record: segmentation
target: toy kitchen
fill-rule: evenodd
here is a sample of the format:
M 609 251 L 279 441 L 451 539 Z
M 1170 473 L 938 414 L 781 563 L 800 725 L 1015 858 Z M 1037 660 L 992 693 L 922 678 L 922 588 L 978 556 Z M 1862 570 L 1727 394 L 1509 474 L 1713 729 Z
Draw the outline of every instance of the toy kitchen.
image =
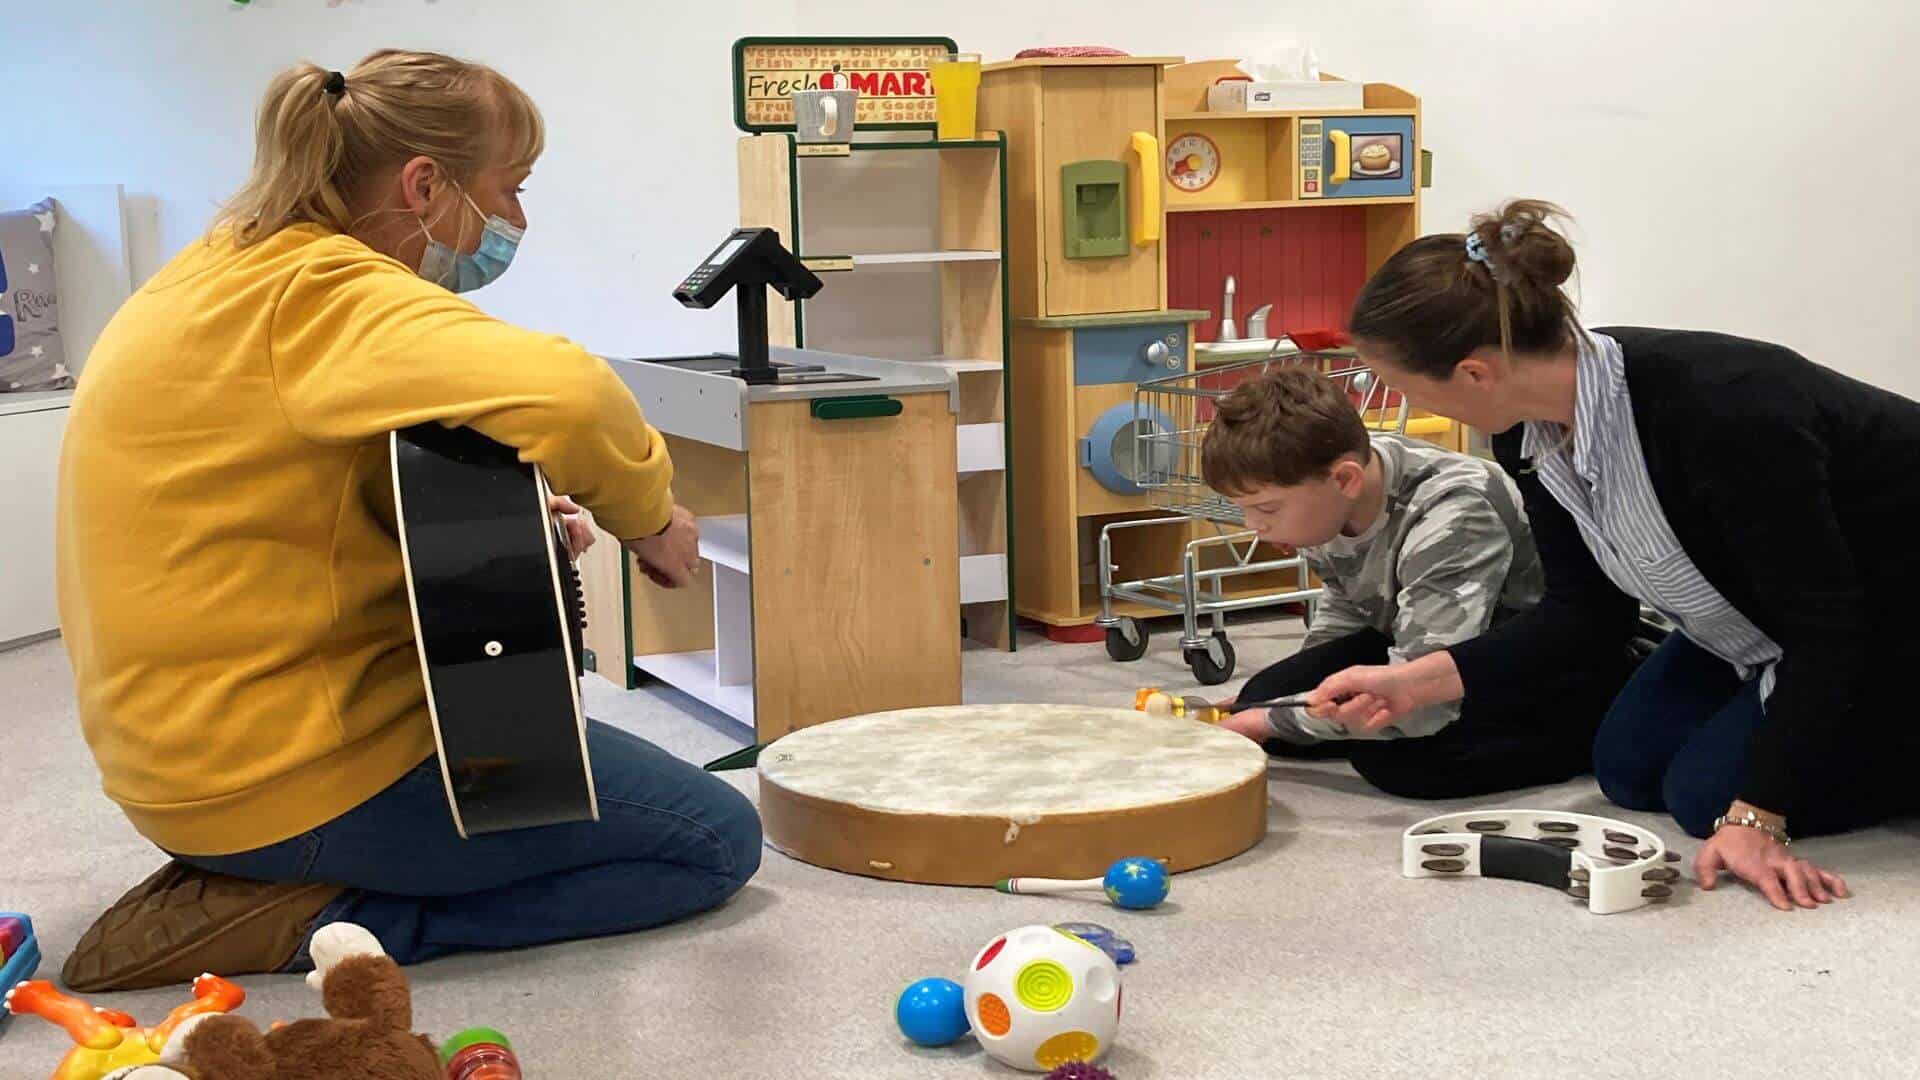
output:
M 1157 515 L 1135 445 L 1152 418 L 1137 411 L 1135 389 L 1150 379 L 1293 350 L 1292 334 L 1319 343 L 1337 336 L 1367 275 L 1419 232 L 1419 199 L 1431 170 L 1421 146 L 1417 97 L 1390 84 L 1346 82 L 1311 70 L 1311 78 L 1276 78 L 1273 69 L 1227 60 L 1187 63 L 1172 57 L 1044 55 L 986 65 L 980 95 L 980 124 L 1007 132 L 1009 171 L 1009 312 L 1013 319 L 1009 406 L 1013 430 L 1015 566 L 1018 613 L 1046 625 L 1055 638 L 1076 641 L 1098 614 L 1097 536 L 1107 524 Z M 1186 537 L 1171 529 L 1136 529 L 1112 552 L 1119 571 L 1175 564 Z

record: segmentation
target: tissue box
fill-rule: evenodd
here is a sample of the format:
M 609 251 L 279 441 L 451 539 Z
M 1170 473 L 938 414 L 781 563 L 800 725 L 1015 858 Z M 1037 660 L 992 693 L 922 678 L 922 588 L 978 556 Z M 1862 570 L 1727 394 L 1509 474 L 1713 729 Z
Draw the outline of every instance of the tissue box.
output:
M 1364 87 L 1361 83 L 1342 81 L 1265 81 L 1230 80 L 1214 83 L 1208 90 L 1208 107 L 1209 111 L 1331 110 L 1364 108 Z

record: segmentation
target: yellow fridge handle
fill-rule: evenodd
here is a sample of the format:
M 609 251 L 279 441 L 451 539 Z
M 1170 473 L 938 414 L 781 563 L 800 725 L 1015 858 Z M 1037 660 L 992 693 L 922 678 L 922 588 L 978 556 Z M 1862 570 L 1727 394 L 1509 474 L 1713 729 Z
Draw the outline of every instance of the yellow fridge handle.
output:
M 1159 241 L 1161 237 L 1161 186 L 1159 140 L 1153 133 L 1137 131 L 1131 134 L 1130 148 L 1139 158 L 1139 170 L 1137 189 L 1140 195 L 1133 205 L 1134 216 L 1130 224 L 1131 240 L 1134 246 L 1145 246 Z
M 1327 187 L 1331 187 L 1349 181 L 1351 177 L 1351 137 L 1349 133 L 1341 130 L 1330 130 L 1327 136 L 1331 145 L 1331 156 L 1330 169 L 1327 179 Z

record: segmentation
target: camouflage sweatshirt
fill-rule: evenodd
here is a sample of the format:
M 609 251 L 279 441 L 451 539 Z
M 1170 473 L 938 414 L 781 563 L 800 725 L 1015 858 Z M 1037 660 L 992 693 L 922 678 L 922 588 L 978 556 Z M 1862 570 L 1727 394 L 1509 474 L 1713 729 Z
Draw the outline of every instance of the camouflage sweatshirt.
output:
M 1394 434 L 1372 439 L 1383 469 L 1384 510 L 1363 533 L 1300 551 L 1324 585 L 1303 650 L 1369 628 L 1390 637 L 1387 663 L 1400 664 L 1477 636 L 1489 627 L 1537 604 L 1544 593 L 1544 576 L 1516 485 L 1498 465 Z M 1272 709 L 1268 722 L 1278 737 L 1300 743 L 1352 737 L 1401 738 L 1431 735 L 1458 718 L 1460 703 L 1424 707 L 1378 732 L 1353 736 L 1337 723 L 1310 718 L 1303 709 Z

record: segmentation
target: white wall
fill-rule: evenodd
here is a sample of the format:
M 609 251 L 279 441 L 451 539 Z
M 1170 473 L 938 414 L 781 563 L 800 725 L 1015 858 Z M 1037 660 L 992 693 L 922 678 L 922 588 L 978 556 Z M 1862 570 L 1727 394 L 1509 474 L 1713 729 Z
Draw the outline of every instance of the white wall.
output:
M 637 354 L 727 346 L 731 315 L 683 311 L 667 296 L 676 279 L 734 220 L 735 184 L 727 79 L 730 41 L 744 33 L 943 33 L 995 59 L 1036 43 L 1094 43 L 1197 59 L 1246 55 L 1292 37 L 1314 44 L 1329 71 L 1404 85 L 1423 97 L 1437 175 L 1423 222 L 1428 231 L 1456 230 L 1470 213 L 1511 194 L 1554 198 L 1580 217 L 1583 301 L 1590 321 L 1714 328 L 1782 341 L 1844 371 L 1920 397 L 1919 202 L 1909 194 L 1920 171 L 1920 6 L 1878 0 L 1780 4 L 1627 0 L 1350 0 L 1337 4 L 1258 0 L 1061 0 L 933 5 L 847 0 L 706 0 L 692 4 L 503 0 L 256 0 L 243 10 L 219 0 L 0 2 L 0 26 L 36 28 L 6 51 L 11 86 L 73 91 L 9 109 L 0 176 L 60 182 L 122 182 L 149 203 L 133 226 L 138 278 L 195 235 L 247 167 L 251 112 L 270 73 L 301 57 L 344 68 L 369 49 L 390 44 L 437 48 L 496 63 L 530 90 L 548 115 L 551 147 L 529 187 L 530 232 L 515 272 L 477 298 L 503 317 L 566 333 L 603 352 Z
M 503 318 L 572 336 L 594 350 L 621 356 L 728 347 L 734 331 L 733 311 L 687 312 L 669 296 L 683 273 L 715 246 L 737 219 L 735 139 L 727 90 L 731 42 L 746 33 L 793 34 L 793 4 L 722 0 L 675 3 L 569 0 L 350 0 L 331 8 L 322 0 L 255 0 L 243 7 L 224 0 L 0 0 L 6 84 L 40 100 L 11 102 L 0 130 L 0 180 L 124 182 L 133 200 L 132 240 L 135 281 L 144 279 L 204 229 L 216 207 L 243 180 L 252 155 L 252 118 L 265 84 L 278 69 L 303 59 L 344 70 L 376 47 L 434 48 L 496 65 L 528 90 L 546 114 L 549 150 L 527 185 L 528 234 L 511 274 L 473 299 Z

